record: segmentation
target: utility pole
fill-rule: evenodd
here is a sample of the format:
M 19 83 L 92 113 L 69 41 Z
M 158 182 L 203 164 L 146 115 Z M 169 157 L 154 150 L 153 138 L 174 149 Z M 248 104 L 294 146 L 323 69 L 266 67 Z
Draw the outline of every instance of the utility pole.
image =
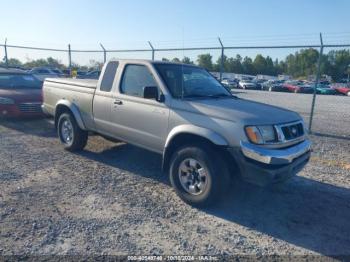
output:
M 148 42 L 149 46 L 151 47 L 152 53 L 152 59 L 154 62 L 155 50 L 153 46 L 149 40 Z
M 102 44 L 101 42 L 100 45 L 103 50 L 104 56 L 104 62 L 105 64 L 107 59 L 106 56 L 106 50 Z
M 71 46 L 72 45 L 68 44 L 68 59 L 69 65 L 70 75 L 71 73 L 72 68 L 71 53 Z
M 221 46 L 221 56 L 220 71 L 220 83 L 222 80 L 224 68 L 224 47 L 220 38 L 219 36 L 218 38 L 219 42 Z
M 10 67 L 9 66 L 8 60 L 7 47 L 7 39 L 6 37 L 4 46 L 5 56 L 5 60 L 6 68 Z
M 322 35 L 320 32 L 320 43 L 321 43 L 319 56 L 318 61 L 318 65 L 317 70 L 316 79 L 313 92 L 313 97 L 311 111 L 309 123 L 309 132 L 311 135 L 312 131 L 312 124 L 314 112 L 314 110 L 316 99 L 317 87 L 319 83 L 320 77 L 321 71 L 320 73 L 321 68 L 321 64 L 323 52 L 323 42 Z

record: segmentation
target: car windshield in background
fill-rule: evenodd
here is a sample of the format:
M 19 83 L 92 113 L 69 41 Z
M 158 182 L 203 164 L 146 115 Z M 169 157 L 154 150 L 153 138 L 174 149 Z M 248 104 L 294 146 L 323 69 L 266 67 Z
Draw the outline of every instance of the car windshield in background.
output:
M 155 64 L 156 69 L 161 76 L 167 86 L 173 97 L 178 98 L 192 98 L 199 97 L 197 98 L 215 97 L 227 97 L 232 96 L 227 89 L 220 84 L 210 73 L 203 69 L 192 66 L 181 65 L 167 64 Z
M 38 80 L 38 79 L 31 75 L 23 74 L 0 74 L 0 89 L 41 89 L 42 87 L 42 82 Z

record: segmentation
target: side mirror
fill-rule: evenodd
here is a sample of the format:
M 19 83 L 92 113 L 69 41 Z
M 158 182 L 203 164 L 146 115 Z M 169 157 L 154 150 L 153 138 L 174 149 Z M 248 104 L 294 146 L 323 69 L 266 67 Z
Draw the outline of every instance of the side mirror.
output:
M 159 97 L 158 87 L 154 86 L 145 86 L 143 89 L 143 97 L 146 99 L 154 99 L 160 102 L 163 102 L 164 100 L 164 96 L 162 93 Z

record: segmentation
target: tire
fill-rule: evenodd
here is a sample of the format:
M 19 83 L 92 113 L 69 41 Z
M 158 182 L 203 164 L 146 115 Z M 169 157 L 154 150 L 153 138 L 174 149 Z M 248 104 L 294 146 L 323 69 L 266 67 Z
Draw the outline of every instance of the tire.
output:
M 74 116 L 69 113 L 64 113 L 62 114 L 61 114 L 58 121 L 57 130 L 60 141 L 66 150 L 71 151 L 80 151 L 86 146 L 88 138 L 88 132 L 81 129 L 78 125 L 74 117 Z
M 200 207 L 208 206 L 220 198 L 220 196 L 226 192 L 230 181 L 228 168 L 226 163 L 220 158 L 218 153 L 209 146 L 189 146 L 178 149 L 173 155 L 171 159 L 169 172 L 171 184 L 180 198 L 185 202 L 193 206 Z M 192 182 L 184 182 L 188 179 L 197 180 L 196 185 Z M 186 169 L 194 169 L 188 172 L 192 175 L 189 175 L 183 171 Z

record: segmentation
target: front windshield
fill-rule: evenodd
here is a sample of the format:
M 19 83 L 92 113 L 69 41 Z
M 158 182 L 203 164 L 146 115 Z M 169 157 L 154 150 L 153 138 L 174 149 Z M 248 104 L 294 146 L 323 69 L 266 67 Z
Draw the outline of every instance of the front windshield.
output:
M 168 88 L 173 97 L 176 98 L 207 97 L 216 97 L 221 96 L 225 97 L 232 96 L 228 90 L 224 87 L 209 73 L 206 70 L 192 66 L 183 65 L 167 64 L 155 64 L 156 69 L 161 76 Z
M 33 76 L 29 74 L 0 74 L 0 89 L 41 89 L 42 87 L 42 82 Z

